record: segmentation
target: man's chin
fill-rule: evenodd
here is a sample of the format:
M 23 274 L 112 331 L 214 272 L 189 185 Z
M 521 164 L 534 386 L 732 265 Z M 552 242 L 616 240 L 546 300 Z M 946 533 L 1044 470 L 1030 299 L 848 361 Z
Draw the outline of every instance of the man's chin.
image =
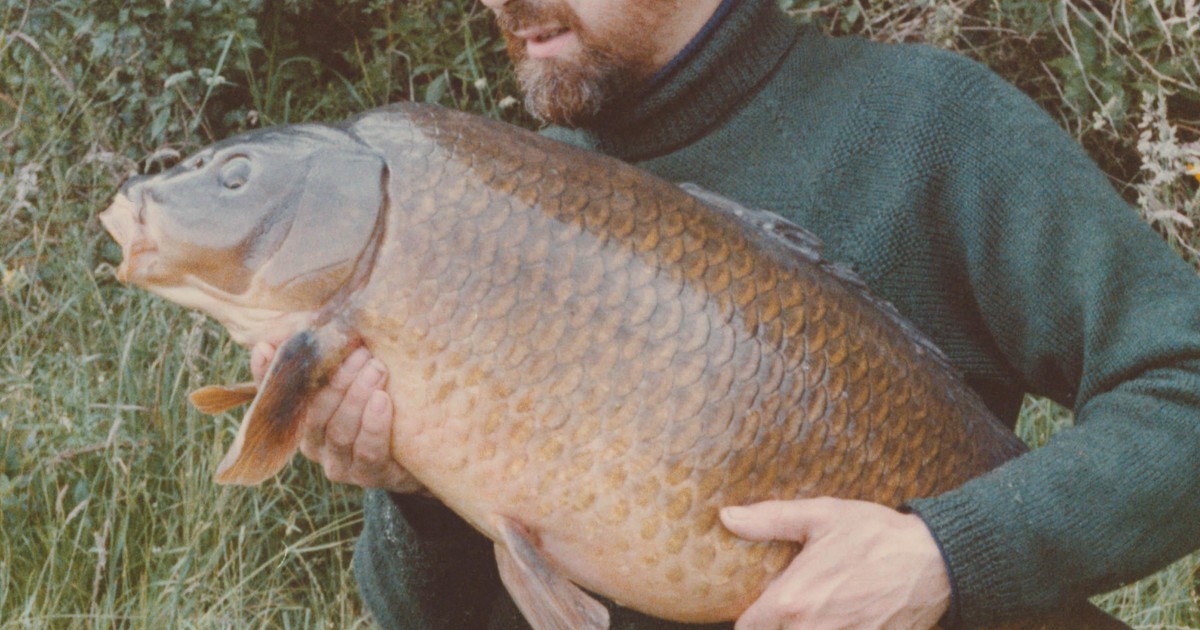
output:
M 525 94 L 525 105 L 529 112 L 544 122 L 575 128 L 592 126 L 611 94 L 611 81 L 593 65 L 558 59 L 525 59 L 517 67 L 517 76 Z
M 578 108 L 566 107 L 551 98 L 549 102 L 527 95 L 525 101 L 526 109 L 536 118 L 543 123 L 570 128 L 587 128 L 592 127 L 598 118 L 599 110 L 591 108 Z

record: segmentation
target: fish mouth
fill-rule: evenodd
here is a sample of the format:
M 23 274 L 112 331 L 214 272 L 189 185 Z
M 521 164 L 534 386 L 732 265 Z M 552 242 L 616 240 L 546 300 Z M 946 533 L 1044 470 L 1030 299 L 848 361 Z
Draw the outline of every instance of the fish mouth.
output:
M 116 279 L 125 284 L 135 284 L 185 307 L 203 310 L 223 323 L 235 341 L 248 347 L 261 339 L 285 339 L 308 326 L 314 314 L 308 311 L 282 311 L 244 302 L 239 296 L 226 293 L 186 273 L 172 273 L 169 269 L 172 265 L 163 258 L 157 241 L 151 237 L 145 221 L 148 210 L 121 190 L 109 206 L 98 215 L 100 222 L 122 249 L 123 259 L 116 271 Z M 143 196 L 134 191 L 134 199 Z
M 137 282 L 148 277 L 150 268 L 157 257 L 158 247 L 150 238 L 141 217 L 141 207 L 123 193 L 119 193 L 110 206 L 99 214 L 98 218 L 103 226 L 122 249 L 123 259 L 116 271 L 116 278 L 123 283 Z

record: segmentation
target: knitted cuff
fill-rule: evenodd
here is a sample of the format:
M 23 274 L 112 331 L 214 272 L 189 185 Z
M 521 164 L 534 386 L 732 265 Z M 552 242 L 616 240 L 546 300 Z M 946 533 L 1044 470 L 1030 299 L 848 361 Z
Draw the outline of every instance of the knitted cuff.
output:
M 942 543 L 933 530 L 926 523 L 942 558 L 950 586 L 950 602 L 947 610 L 936 626 L 945 630 L 958 630 L 961 626 L 959 620 L 957 588 L 952 567 L 946 559 L 946 552 L 943 548 Z M 912 505 L 902 504 L 896 508 L 900 513 L 915 514 L 923 519 L 920 514 Z
M 940 496 L 910 501 L 904 507 L 921 517 L 932 534 L 945 561 L 951 586 L 951 605 L 941 624 L 948 628 L 972 627 L 1001 618 L 1015 608 L 1019 598 L 1019 590 L 1011 576 L 1015 575 L 1011 552 L 984 512 L 976 504 L 968 493 L 953 491 Z

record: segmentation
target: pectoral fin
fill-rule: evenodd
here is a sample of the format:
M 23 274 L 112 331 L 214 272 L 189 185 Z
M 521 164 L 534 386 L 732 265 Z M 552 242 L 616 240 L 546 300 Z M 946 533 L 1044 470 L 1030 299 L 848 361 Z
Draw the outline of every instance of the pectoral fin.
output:
M 255 399 L 246 413 L 234 442 L 218 466 L 215 480 L 221 484 L 253 485 L 266 480 L 285 466 L 298 448 L 300 423 L 309 396 L 324 384 L 332 370 L 344 357 L 350 348 L 346 335 L 329 327 L 317 330 L 301 332 L 284 343 L 276 353 Z
M 244 382 L 231 385 L 211 385 L 200 388 L 190 393 L 188 397 L 190 402 L 198 411 L 208 414 L 216 414 L 252 401 L 257 394 L 258 388 L 254 382 Z
M 496 517 L 502 540 L 496 543 L 495 552 L 501 578 L 518 607 L 535 630 L 606 630 L 609 626 L 609 615 L 606 608 L 550 565 L 541 553 L 531 532 L 520 524 L 508 518 Z

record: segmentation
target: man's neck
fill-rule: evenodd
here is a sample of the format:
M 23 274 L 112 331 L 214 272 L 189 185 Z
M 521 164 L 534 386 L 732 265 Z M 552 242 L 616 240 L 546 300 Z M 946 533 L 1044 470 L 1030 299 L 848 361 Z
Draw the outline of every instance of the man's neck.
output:
M 584 130 L 590 137 L 588 144 L 602 152 L 634 162 L 665 154 L 702 136 L 732 113 L 765 82 L 796 39 L 798 28 L 778 7 L 775 0 L 724 0 L 686 46 L 655 75 L 644 90 L 606 108 L 596 124 Z
M 683 0 L 690 6 L 685 10 L 679 10 L 678 17 L 670 25 L 669 31 L 661 35 L 666 38 L 661 49 L 661 57 L 653 60 L 657 67 L 662 68 L 668 65 L 694 42 L 699 33 L 707 29 L 719 7 L 723 8 L 737 0 Z
M 662 64 L 649 82 L 648 89 L 653 89 L 658 83 L 671 74 L 676 67 L 683 65 L 690 56 L 703 46 L 703 44 L 716 29 L 728 14 L 731 8 L 739 0 L 723 0 L 709 12 L 698 13 L 697 15 L 708 15 L 703 21 L 698 23 L 689 36 L 686 44 L 677 50 L 672 57 Z

